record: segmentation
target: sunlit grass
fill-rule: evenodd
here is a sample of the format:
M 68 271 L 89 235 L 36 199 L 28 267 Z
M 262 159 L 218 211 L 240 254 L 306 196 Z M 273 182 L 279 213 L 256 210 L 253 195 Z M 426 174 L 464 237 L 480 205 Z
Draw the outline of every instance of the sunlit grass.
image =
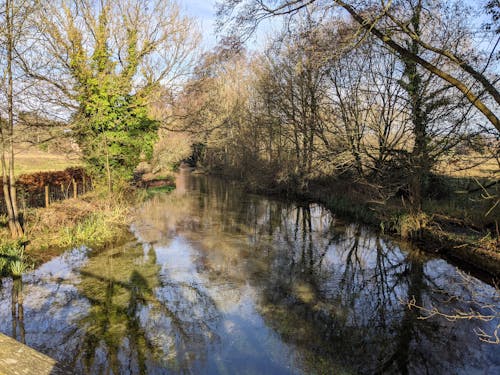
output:
M 15 156 L 15 172 L 16 176 L 24 174 L 29 174 L 38 172 L 57 171 L 63 170 L 69 167 L 81 166 L 82 162 L 76 155 L 72 154 L 68 155 L 63 153 L 54 153 L 41 151 L 33 148 L 34 149 L 24 149 L 17 152 Z
M 93 213 L 82 221 L 73 226 L 63 227 L 59 232 L 58 240 L 56 242 L 56 246 L 68 248 L 84 245 L 91 247 L 102 247 L 114 242 L 121 234 L 126 223 L 124 219 L 126 216 L 126 208 L 119 205 L 110 209 Z

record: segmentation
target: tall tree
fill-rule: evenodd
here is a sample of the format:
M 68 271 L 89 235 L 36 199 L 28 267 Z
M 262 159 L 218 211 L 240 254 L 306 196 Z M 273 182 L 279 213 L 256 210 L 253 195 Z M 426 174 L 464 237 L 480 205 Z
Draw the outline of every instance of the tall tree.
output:
M 34 77 L 47 83 L 65 96 L 71 107 L 74 134 L 89 165 L 102 175 L 106 175 L 111 189 L 111 180 L 116 176 L 129 178 L 141 158 L 150 158 L 159 124 L 149 111 L 150 105 L 163 86 L 167 86 L 179 80 L 186 73 L 198 38 L 192 20 L 182 16 L 176 3 L 168 0 L 157 0 L 146 2 L 135 0 L 60 0 L 43 4 L 38 23 L 42 38 L 46 66 L 26 62 L 26 67 Z
M 23 42 L 23 38 L 26 37 L 28 20 L 33 10 L 33 2 L 26 0 L 5 0 L 2 5 L 3 10 L 2 14 L 3 22 L 1 37 L 4 74 L 2 82 L 4 106 L 1 111 L 5 113 L 6 120 L 0 118 L 1 156 L 2 181 L 3 187 L 3 195 L 7 211 L 9 228 L 13 238 L 20 238 L 24 234 L 20 219 L 20 215 L 17 203 L 17 195 L 15 183 L 14 129 L 16 113 L 16 104 L 19 88 L 18 81 L 20 77 L 15 73 L 19 71 L 19 57 L 18 50 Z

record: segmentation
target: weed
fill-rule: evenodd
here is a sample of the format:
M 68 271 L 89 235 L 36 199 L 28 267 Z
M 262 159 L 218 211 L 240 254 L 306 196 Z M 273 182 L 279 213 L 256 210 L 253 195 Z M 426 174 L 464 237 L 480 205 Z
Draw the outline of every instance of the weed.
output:
M 422 231 L 428 226 L 431 220 L 429 216 L 423 212 L 414 214 L 413 213 L 399 212 L 386 221 L 381 224 L 381 228 L 397 234 L 404 239 L 408 239 L 417 238 L 421 235 Z
M 0 244 L 0 276 L 20 276 L 28 269 L 27 260 L 25 256 L 23 244 L 19 241 L 13 241 L 9 242 L 4 242 Z
M 27 269 L 28 268 L 26 264 L 21 260 L 15 260 L 10 263 L 10 272 L 12 276 L 17 277 L 21 276 Z

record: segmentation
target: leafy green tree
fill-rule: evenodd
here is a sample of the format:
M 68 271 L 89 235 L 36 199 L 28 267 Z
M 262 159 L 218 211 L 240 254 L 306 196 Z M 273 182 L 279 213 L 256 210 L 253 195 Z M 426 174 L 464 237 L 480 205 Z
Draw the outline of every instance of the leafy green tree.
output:
M 198 40 L 196 32 L 191 20 L 182 16 L 176 3 L 168 0 L 157 0 L 145 2 L 137 0 L 78 0 L 74 1 L 58 0 L 44 5 L 40 13 L 39 24 L 43 43 L 42 54 L 46 60 L 44 65 L 31 66 L 31 73 L 52 86 L 70 104 L 65 104 L 72 112 L 72 132 L 79 144 L 86 162 L 99 175 L 106 176 L 111 190 L 113 179 L 129 179 L 140 159 L 150 159 L 160 123 L 151 114 L 150 108 L 156 97 L 165 87 L 172 86 L 188 71 L 192 54 Z

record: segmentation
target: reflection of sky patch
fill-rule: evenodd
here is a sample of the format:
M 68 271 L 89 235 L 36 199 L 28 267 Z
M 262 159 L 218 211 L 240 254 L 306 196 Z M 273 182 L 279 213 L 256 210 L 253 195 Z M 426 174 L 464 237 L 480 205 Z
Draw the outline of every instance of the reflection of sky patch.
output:
M 156 253 L 157 264 L 162 267 L 161 275 L 167 277 L 169 281 L 178 282 L 185 282 L 189 283 L 198 282 L 198 274 L 194 260 L 195 256 L 193 250 L 188 242 L 182 237 L 175 237 L 167 247 L 163 246 L 153 246 Z
M 39 267 L 37 270 L 24 276 L 22 280 L 31 281 L 39 279 L 47 280 L 50 279 L 58 279 L 75 281 L 75 279 L 79 277 L 74 271 L 82 267 L 88 261 L 88 249 L 82 246 L 69 251 L 60 256 L 55 258 Z

